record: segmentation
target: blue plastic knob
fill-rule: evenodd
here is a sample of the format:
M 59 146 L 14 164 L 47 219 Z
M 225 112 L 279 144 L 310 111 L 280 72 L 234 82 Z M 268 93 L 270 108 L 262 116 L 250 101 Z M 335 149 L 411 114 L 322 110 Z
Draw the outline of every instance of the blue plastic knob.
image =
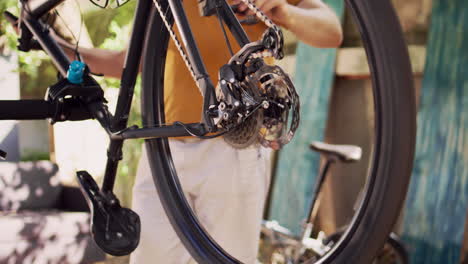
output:
M 83 82 L 83 78 L 84 70 L 86 65 L 82 62 L 78 61 L 75 60 L 74 62 L 73 60 L 69 66 L 67 73 L 67 78 L 70 83 L 76 84 L 80 84 Z

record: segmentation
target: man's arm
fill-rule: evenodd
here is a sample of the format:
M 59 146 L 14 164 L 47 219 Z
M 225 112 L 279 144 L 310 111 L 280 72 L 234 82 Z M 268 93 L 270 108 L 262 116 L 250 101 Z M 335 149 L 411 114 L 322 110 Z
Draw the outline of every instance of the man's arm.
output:
M 85 61 L 90 68 L 92 72 L 105 75 L 106 77 L 121 78 L 122 70 L 124 64 L 126 49 L 119 51 L 108 50 L 96 48 L 90 48 L 78 47 L 78 51 Z M 76 46 L 68 42 L 61 37 L 51 29 L 50 34 L 64 50 L 65 54 L 67 55 L 70 60 L 74 60 L 76 55 L 75 50 Z M 17 34 L 21 34 L 19 32 L 18 23 L 14 23 L 13 26 Z
M 89 48 L 79 47 L 78 50 L 80 54 L 84 59 L 85 63 L 89 66 L 91 71 L 98 74 L 102 74 L 108 77 L 120 78 L 122 73 L 122 68 L 124 64 L 126 50 L 118 51 L 108 50 L 96 48 Z M 75 58 L 75 46 L 67 42 L 59 37 L 56 37 L 57 42 L 63 47 L 65 52 L 70 59 Z
M 300 40 L 309 45 L 320 48 L 334 48 L 340 46 L 343 36 L 340 21 L 334 11 L 320 0 L 302 0 L 296 5 L 291 5 L 285 0 L 256 0 L 255 3 L 262 11 L 276 23 L 286 28 L 294 33 Z M 248 6 L 243 6 L 239 8 L 242 11 L 246 10 Z
M 312 46 L 322 48 L 331 48 L 338 47 L 342 41 L 342 31 L 340 21 L 334 12 L 320 0 L 302 0 L 296 6 L 288 4 L 287 0 L 256 0 L 256 5 L 268 16 L 275 22 L 291 31 L 302 41 Z M 79 47 L 79 51 L 82 56 L 93 72 L 102 74 L 108 77 L 120 78 L 125 58 L 126 50 L 120 51 L 105 50 L 96 48 L 87 48 Z M 69 58 L 73 59 L 75 56 L 74 52 L 75 46 L 67 42 L 58 36 L 54 36 L 57 41 L 64 49 Z M 240 11 L 246 10 L 247 6 L 241 6 Z M 238 0 L 233 2 L 241 2 Z

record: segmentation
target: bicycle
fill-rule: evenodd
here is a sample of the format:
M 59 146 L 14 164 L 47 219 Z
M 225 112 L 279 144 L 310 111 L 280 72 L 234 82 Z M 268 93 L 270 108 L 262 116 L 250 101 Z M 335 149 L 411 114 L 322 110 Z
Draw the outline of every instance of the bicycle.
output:
M 177 234 L 194 259 L 200 263 L 240 263 L 212 240 L 200 224 L 184 197 L 174 168 L 167 137 L 190 136 L 205 139 L 224 135 L 249 145 L 252 134 L 240 139 L 234 137 L 239 128 L 257 127 L 260 113 L 272 122 L 292 113 L 288 130 L 280 132 L 281 137 L 275 138 L 282 144 L 290 140 L 299 122 L 299 104 L 293 85 L 285 73 L 278 67 L 263 67 L 249 55 L 265 52 L 278 59 L 282 58 L 283 39 L 280 29 L 267 18 L 248 0 L 242 0 L 268 28 L 261 40 L 254 42 L 250 41 L 230 6 L 223 0 L 204 0 L 199 3 L 204 16 L 216 15 L 224 22 L 242 48 L 220 72 L 221 97 L 217 96 L 213 82 L 206 72 L 181 2 L 177 0 L 146 1 L 140 0 L 137 5 L 133 30 L 126 58 L 116 110 L 114 116 L 108 111 L 102 90 L 92 77 L 85 64 L 71 63 L 61 48 L 50 35 L 40 18 L 65 0 L 32 0 L 23 2 L 20 20 L 21 35 L 18 48 L 24 52 L 38 46 L 49 55 L 60 73 L 59 81 L 48 89 L 47 100 L 32 100 L 0 101 L 0 120 L 49 119 L 53 122 L 96 119 L 111 138 L 104 180 L 100 188 L 86 170 L 76 173 L 92 213 L 92 233 L 98 245 L 106 252 L 115 255 L 130 254 L 138 244 L 140 228 L 138 216 L 128 208 L 122 208 L 112 191 L 116 177 L 116 169 L 122 154 L 122 144 L 126 139 L 145 138 L 155 184 L 167 215 Z M 348 6 L 354 14 L 363 39 L 372 75 L 376 121 L 372 165 L 361 203 L 346 231 L 335 244 L 317 263 L 368 263 L 384 243 L 397 216 L 405 196 L 413 159 L 415 130 L 415 111 L 411 72 L 407 51 L 397 18 L 389 1 L 347 0 Z M 163 80 L 166 53 L 170 37 L 181 50 L 183 44 L 186 53 L 181 52 L 204 98 L 202 117 L 200 123 L 186 124 L 182 123 L 166 124 L 163 100 Z M 142 116 L 144 127 L 126 126 L 140 61 L 142 59 Z M 278 80 L 286 96 L 268 99 L 256 89 L 244 88 L 248 83 L 245 78 L 248 69 L 253 73 L 269 74 L 269 78 L 262 80 L 257 76 L 251 76 L 266 89 L 270 79 Z M 182 37 L 182 44 L 176 40 L 172 26 L 175 22 Z M 275 126 L 265 121 L 261 125 Z M 254 104 L 247 106 L 249 99 Z M 14 21 L 14 16 L 7 14 Z
M 335 162 L 350 163 L 356 162 L 361 159 L 362 151 L 360 147 L 352 145 L 344 145 L 328 144 L 320 142 L 311 142 L 310 149 L 320 153 L 324 158 L 325 162 L 315 182 L 311 202 L 305 222 L 302 229 L 302 234 L 298 236 L 288 229 L 282 226 L 275 220 L 264 220 L 262 224 L 261 237 L 263 238 L 264 250 L 261 259 L 264 263 L 281 264 L 287 264 L 300 263 L 308 259 L 318 259 L 327 253 L 334 244 L 338 242 L 340 238 L 346 230 L 346 226 L 340 228 L 336 231 L 328 236 L 322 231 L 314 230 L 314 224 L 317 217 L 317 210 L 319 205 L 321 191 L 326 178 L 331 167 Z M 386 263 L 409 264 L 409 259 L 408 254 L 404 245 L 396 234 L 391 232 L 385 245 L 376 257 L 373 263 Z M 316 237 L 312 236 L 315 232 Z

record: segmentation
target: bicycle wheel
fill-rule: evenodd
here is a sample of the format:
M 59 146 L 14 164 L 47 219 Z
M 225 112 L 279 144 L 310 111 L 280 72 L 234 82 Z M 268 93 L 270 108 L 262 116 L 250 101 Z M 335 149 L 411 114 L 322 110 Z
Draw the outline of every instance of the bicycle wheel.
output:
M 371 72 L 374 98 L 375 132 L 372 162 L 361 202 L 345 233 L 331 250 L 315 263 L 370 263 L 385 242 L 399 214 L 400 208 L 405 198 L 413 161 L 415 137 L 415 113 L 414 94 L 411 71 L 406 47 L 398 20 L 389 0 L 347 0 L 347 5 L 353 13 L 364 43 Z M 156 188 L 167 215 L 176 232 L 185 246 L 198 263 L 239 263 L 213 241 L 200 225 L 186 201 L 178 180 L 167 139 L 150 139 L 145 142 Z M 168 33 L 158 14 L 152 16 L 150 28 L 147 33 L 146 50 L 143 68 L 142 108 L 144 125 L 149 126 L 165 123 L 163 88 L 165 58 L 169 38 Z

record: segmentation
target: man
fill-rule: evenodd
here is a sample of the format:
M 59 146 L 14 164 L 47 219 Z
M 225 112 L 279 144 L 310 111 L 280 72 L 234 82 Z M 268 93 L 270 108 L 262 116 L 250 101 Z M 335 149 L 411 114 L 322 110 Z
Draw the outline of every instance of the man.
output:
M 232 148 L 220 138 L 209 140 L 200 140 L 192 138 L 170 139 L 171 149 L 178 175 L 189 203 L 204 227 L 215 240 L 229 253 L 244 263 L 255 263 L 258 247 L 260 226 L 264 202 L 269 187 L 269 150 L 257 146 L 241 149 Z M 146 154 L 145 150 L 140 161 L 133 193 L 133 209 L 140 215 L 142 224 L 140 245 L 131 256 L 131 263 L 137 264 L 154 263 L 193 263 L 194 261 L 184 247 L 173 230 L 165 214 L 154 187 Z M 312 46 L 324 48 L 338 47 L 343 39 L 340 23 L 335 13 L 320 0 L 257 0 L 254 4 L 276 23 L 290 30 L 302 41 Z M 202 98 L 176 48 L 171 41 L 167 56 L 165 80 L 165 95 L 166 119 L 168 123 L 179 121 L 188 123 L 200 121 Z M 228 61 L 230 57 L 218 21 L 213 17 L 199 17 L 197 1 L 185 0 L 184 7 L 209 74 L 215 82 L 219 68 Z M 92 71 L 109 76 L 120 77 L 125 53 L 92 49 L 79 49 Z M 261 22 L 253 26 L 247 26 L 245 30 L 253 41 L 258 40 L 265 28 Z M 239 10 L 252 14 L 245 5 L 241 3 Z M 231 4 L 241 2 L 237 0 Z

